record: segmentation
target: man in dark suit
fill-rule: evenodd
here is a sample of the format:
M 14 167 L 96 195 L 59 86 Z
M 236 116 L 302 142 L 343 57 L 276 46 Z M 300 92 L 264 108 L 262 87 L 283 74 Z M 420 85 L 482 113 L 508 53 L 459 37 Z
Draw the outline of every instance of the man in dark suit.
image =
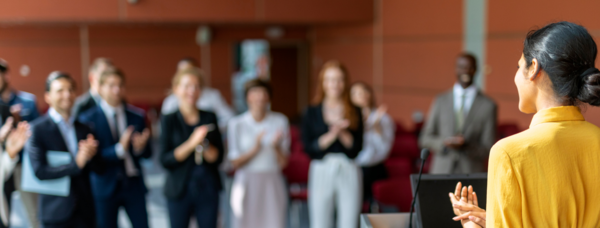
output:
M 38 207 L 42 228 L 81 228 L 96 227 L 95 215 L 89 177 L 90 170 L 101 172 L 102 168 L 100 157 L 96 154 L 97 142 L 94 138 L 91 129 L 73 118 L 70 113 L 75 96 L 74 89 L 74 80 L 66 73 L 55 71 L 50 74 L 46 81 L 45 101 L 49 104 L 48 114 L 35 120 L 31 124 L 32 134 L 25 151 L 29 155 L 34 174 L 41 180 L 51 180 L 66 177 L 70 177 L 70 188 L 69 195 L 65 197 L 52 195 L 40 194 Z M 47 158 L 49 150 L 58 153 L 68 153 L 72 158 L 69 164 L 57 166 L 51 166 Z
M 78 115 L 98 105 L 102 99 L 98 93 L 99 82 L 99 78 L 102 73 L 103 72 L 114 67 L 111 60 L 107 58 L 96 58 L 90 67 L 88 78 L 90 85 L 89 91 L 83 94 L 76 99 L 72 109 L 72 115 L 77 119 Z
M 80 122 L 85 123 L 92 128 L 99 141 L 99 150 L 105 167 L 104 174 L 91 172 L 91 182 L 96 208 L 98 228 L 117 228 L 117 216 L 120 207 L 124 207 L 134 228 L 148 228 L 148 219 L 145 198 L 146 189 L 143 179 L 143 175 L 139 160 L 143 158 L 150 158 L 152 153 L 149 141 L 150 132 L 146 127 L 143 111 L 139 109 L 124 103 L 123 98 L 124 75 L 119 69 L 104 71 L 99 78 L 100 85 L 98 91 L 102 98 L 99 105 L 79 115 Z
M 497 107 L 494 101 L 482 93 L 473 83 L 477 64 L 476 59 L 472 54 L 462 53 L 456 60 L 456 75 L 458 80 L 452 90 L 438 96 L 434 102 L 429 112 L 429 116 L 422 131 L 419 141 L 421 147 L 430 148 L 433 153 L 432 163 L 430 172 L 434 174 L 467 173 L 484 172 L 484 165 L 492 146 L 496 140 L 496 129 Z

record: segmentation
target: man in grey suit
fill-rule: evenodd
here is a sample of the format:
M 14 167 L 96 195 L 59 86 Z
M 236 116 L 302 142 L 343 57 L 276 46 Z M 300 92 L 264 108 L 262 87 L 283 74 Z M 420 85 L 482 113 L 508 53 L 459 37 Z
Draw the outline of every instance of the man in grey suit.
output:
M 484 164 L 496 139 L 497 106 L 495 102 L 478 90 L 473 83 L 477 65 L 476 59 L 472 54 L 464 53 L 458 56 L 456 62 L 456 73 L 458 81 L 454 85 L 453 89 L 438 96 L 435 100 L 429 112 L 429 116 L 421 133 L 419 143 L 422 148 L 429 148 L 433 153 L 432 163 L 430 173 L 435 174 L 446 174 L 465 173 L 484 172 Z
M 89 109 L 95 107 L 99 104 L 102 99 L 98 93 L 99 81 L 100 75 L 106 70 L 114 67 L 114 66 L 111 60 L 107 58 L 100 57 L 95 59 L 91 65 L 89 71 L 88 78 L 90 85 L 89 91 L 83 94 L 76 99 L 72 109 L 72 116 L 77 118 L 79 114 L 84 112 Z

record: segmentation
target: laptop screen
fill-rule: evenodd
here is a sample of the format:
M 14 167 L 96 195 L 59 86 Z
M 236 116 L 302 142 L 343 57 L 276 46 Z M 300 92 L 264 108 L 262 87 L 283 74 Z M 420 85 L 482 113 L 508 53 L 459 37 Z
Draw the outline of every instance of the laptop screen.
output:
M 449 197 L 447 193 L 454 192 L 456 185 L 460 180 L 464 186 L 472 185 L 478 197 L 480 207 L 485 209 L 485 205 L 487 193 L 487 173 L 477 173 L 475 174 L 432 175 L 422 175 L 419 191 L 415 208 L 417 219 L 418 227 L 423 228 L 453 227 L 462 228 L 460 222 L 453 221 L 452 218 L 455 217 Z M 413 197 L 418 178 L 418 174 L 411 174 L 411 182 Z

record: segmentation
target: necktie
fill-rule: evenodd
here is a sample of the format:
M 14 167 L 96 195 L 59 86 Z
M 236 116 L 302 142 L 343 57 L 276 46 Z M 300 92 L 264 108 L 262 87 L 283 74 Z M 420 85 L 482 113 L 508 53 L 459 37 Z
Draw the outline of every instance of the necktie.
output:
M 128 177 L 137 176 L 138 174 L 137 170 L 133 162 L 133 160 L 130 153 L 125 151 L 124 156 L 125 170 Z M 119 141 L 121 137 L 121 133 L 119 129 L 120 124 L 119 119 L 117 113 L 115 113 L 114 118 L 114 127 L 116 134 L 113 134 L 113 136 L 116 136 L 116 140 Z M 128 147 L 130 145 L 121 145 L 124 147 Z
M 460 107 L 457 113 L 456 114 L 456 122 L 457 124 L 456 129 L 456 133 L 462 133 L 464 125 L 465 118 L 464 111 L 466 96 L 464 93 L 461 96 L 461 100 Z

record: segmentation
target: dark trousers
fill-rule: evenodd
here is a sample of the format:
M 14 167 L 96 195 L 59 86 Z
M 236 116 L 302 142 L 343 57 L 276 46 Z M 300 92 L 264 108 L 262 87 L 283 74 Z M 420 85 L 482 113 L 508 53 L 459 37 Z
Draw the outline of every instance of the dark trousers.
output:
M 118 228 L 118 214 L 120 206 L 124 208 L 130 219 L 133 228 L 148 228 L 148 216 L 146 206 L 145 190 L 140 176 L 127 179 L 127 181 L 120 181 L 115 192 L 115 194 L 107 199 L 95 199 L 97 223 L 98 228 Z
M 196 217 L 197 223 L 199 228 L 217 228 L 217 222 L 219 203 L 219 191 L 216 186 L 209 186 L 197 187 L 193 184 L 189 183 L 184 196 L 179 199 L 168 199 L 168 206 L 171 228 L 188 228 L 192 214 Z
M 376 181 L 386 179 L 388 176 L 387 170 L 384 164 L 382 163 L 369 167 L 362 167 L 363 179 L 363 200 L 372 201 L 373 196 L 372 187 L 372 186 Z
M 96 221 L 93 213 L 87 213 L 90 211 L 88 207 L 93 205 L 83 205 L 79 204 L 72 216 L 70 220 L 60 223 L 54 223 L 50 224 L 42 222 L 41 227 L 44 228 L 96 228 Z M 94 210 L 92 206 L 92 211 Z

